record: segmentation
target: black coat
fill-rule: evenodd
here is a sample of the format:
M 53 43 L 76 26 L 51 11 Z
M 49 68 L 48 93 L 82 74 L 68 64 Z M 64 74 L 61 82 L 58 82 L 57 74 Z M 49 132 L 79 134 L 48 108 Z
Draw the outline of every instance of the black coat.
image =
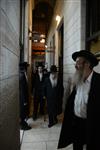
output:
M 40 82 L 40 78 L 38 73 L 35 73 L 33 76 L 32 86 L 33 90 L 33 92 L 34 100 L 40 98 L 44 97 L 43 96 L 43 88 L 45 77 L 43 73 L 42 79 Z
M 19 76 L 19 92 L 20 106 L 20 117 L 23 119 L 25 119 L 28 114 L 28 83 L 26 78 L 25 73 L 24 71 L 20 71 Z
M 95 72 L 94 71 L 93 76 L 91 81 L 91 85 L 89 95 L 87 107 L 87 139 L 86 143 L 87 147 L 87 150 L 98 150 L 100 146 L 100 74 L 99 74 Z M 58 145 L 58 149 L 61 148 L 63 148 L 67 146 L 72 143 L 73 143 L 73 135 L 74 137 L 72 130 L 72 120 L 74 105 L 75 93 L 76 93 L 75 89 L 74 89 L 71 94 L 66 105 L 65 113 L 64 114 L 64 118 L 62 126 L 59 140 Z
M 54 87 L 53 88 L 49 77 L 47 78 L 46 79 L 44 85 L 44 95 L 46 96 L 47 102 L 47 108 L 49 113 L 52 113 L 56 115 L 60 114 L 62 111 L 62 104 L 63 92 L 64 88 L 63 90 L 63 85 L 59 79 L 58 78 L 57 85 Z

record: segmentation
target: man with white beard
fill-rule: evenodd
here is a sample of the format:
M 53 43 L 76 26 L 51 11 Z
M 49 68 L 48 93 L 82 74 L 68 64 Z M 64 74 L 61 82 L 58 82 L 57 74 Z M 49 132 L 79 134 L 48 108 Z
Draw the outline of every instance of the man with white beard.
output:
M 58 115 L 62 113 L 62 106 L 63 90 L 63 84 L 59 77 L 57 70 L 57 67 L 54 65 L 53 64 L 50 68 L 50 76 L 46 78 L 44 85 L 44 96 L 46 97 L 47 103 L 48 120 L 49 123 L 48 126 L 50 128 L 58 122 L 57 118 L 57 114 Z
M 69 145 L 69 144 L 73 144 L 73 150 L 83 150 L 84 143 L 85 145 L 86 143 L 86 150 L 97 150 L 99 149 L 100 137 L 99 139 L 100 133 L 100 89 L 100 74 L 97 73 L 93 71 L 93 67 L 97 65 L 98 61 L 94 54 L 86 50 L 81 50 L 81 51 L 73 53 L 72 55 L 72 59 L 76 62 L 75 66 L 76 70 L 73 81 L 74 87 L 67 101 L 67 102 L 64 114 L 64 118 L 61 131 L 59 140 L 58 145 L 58 149 L 63 148 Z

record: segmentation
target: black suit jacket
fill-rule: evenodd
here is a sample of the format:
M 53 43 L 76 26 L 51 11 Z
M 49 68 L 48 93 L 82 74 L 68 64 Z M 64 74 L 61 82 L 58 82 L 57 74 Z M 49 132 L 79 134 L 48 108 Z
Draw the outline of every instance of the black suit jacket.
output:
M 48 112 L 51 113 L 58 115 L 58 114 L 62 113 L 62 105 L 63 91 L 64 90 L 63 85 L 60 79 L 58 78 L 57 83 L 58 84 L 54 87 L 53 88 L 49 77 L 45 79 L 44 86 L 44 96 L 46 96 L 47 102 Z
M 34 100 L 38 98 L 44 97 L 43 96 L 43 87 L 45 78 L 44 74 L 43 74 L 41 82 L 40 79 L 39 74 L 37 73 L 35 74 L 34 74 L 32 83 L 33 91 Z
M 28 91 L 28 83 L 25 75 L 25 71 L 20 71 L 19 76 L 19 92 L 20 106 L 20 115 L 21 119 L 25 119 L 28 114 L 28 103 L 29 105 L 28 98 L 29 98 Z

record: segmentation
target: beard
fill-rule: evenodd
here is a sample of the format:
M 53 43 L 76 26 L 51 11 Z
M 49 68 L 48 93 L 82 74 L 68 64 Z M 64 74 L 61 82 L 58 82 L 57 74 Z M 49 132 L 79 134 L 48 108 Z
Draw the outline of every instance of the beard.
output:
M 84 81 L 83 70 L 76 70 L 72 79 L 73 86 L 75 86 L 79 85 Z

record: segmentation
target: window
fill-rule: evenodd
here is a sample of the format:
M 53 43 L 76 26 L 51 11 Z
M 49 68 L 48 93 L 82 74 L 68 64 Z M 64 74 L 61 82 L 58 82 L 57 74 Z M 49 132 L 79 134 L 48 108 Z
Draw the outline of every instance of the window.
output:
M 100 0 L 94 0 L 96 1 L 92 0 L 87 0 L 86 6 L 87 8 L 86 7 L 87 13 L 86 11 L 86 16 L 87 20 L 86 18 L 87 22 L 86 24 L 87 28 L 86 33 L 87 40 L 90 40 L 97 37 L 99 34 L 100 36 Z

